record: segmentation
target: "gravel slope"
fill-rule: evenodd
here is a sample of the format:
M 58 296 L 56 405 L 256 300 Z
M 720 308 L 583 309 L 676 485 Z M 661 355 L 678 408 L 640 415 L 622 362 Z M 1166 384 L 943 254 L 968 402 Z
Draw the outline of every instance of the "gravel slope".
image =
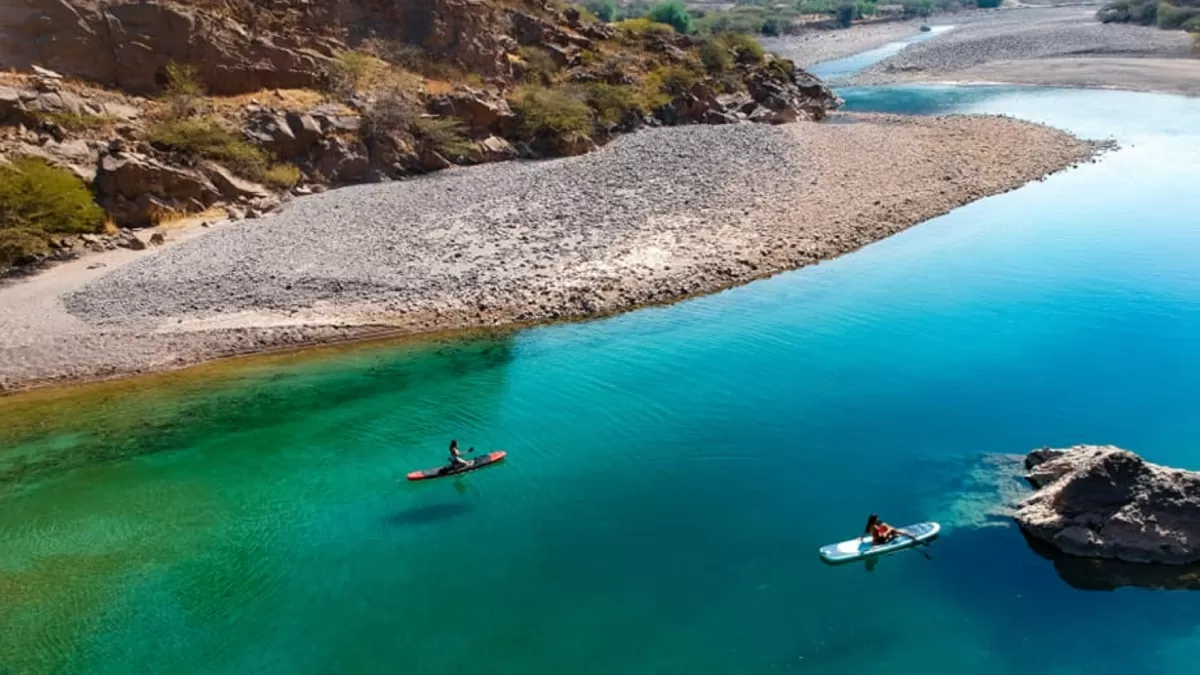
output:
M 1014 188 L 1091 156 L 1097 147 L 1043 126 L 994 117 L 909 118 L 852 116 L 843 124 L 697 126 L 652 130 L 627 136 L 591 155 L 554 161 L 498 164 L 455 170 L 405 182 L 347 188 L 296 200 L 272 217 L 229 225 L 99 272 L 32 308 L 15 287 L 0 288 L 0 306 L 11 308 L 15 329 L 0 336 L 0 390 L 46 381 L 110 376 L 175 367 L 218 356 L 387 332 L 409 333 L 594 316 L 717 290 L 845 253 L 980 197 Z

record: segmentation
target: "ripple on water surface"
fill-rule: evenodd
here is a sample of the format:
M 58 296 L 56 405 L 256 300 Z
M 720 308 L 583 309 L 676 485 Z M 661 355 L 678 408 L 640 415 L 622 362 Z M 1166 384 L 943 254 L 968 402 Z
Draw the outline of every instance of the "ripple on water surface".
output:
M 1200 605 L 1187 592 L 1081 592 L 1076 571 L 1039 557 L 1008 524 L 1002 502 L 1021 493 L 1010 454 L 1045 444 L 1117 442 L 1160 462 L 1200 469 L 1193 447 L 1200 404 L 1200 276 L 1192 190 L 1200 171 L 1200 142 L 1183 120 L 1199 119 L 1196 100 L 1101 92 L 904 88 L 845 92 L 851 108 L 1001 111 L 1059 124 L 1094 137 L 1113 133 L 1124 146 L 1097 163 L 965 208 L 841 259 L 705 298 L 594 323 L 557 326 L 472 340 L 334 350 L 146 381 L 0 400 L 0 626 L 0 671 L 82 673 L 172 672 L 643 673 L 843 673 L 1108 674 L 1190 672 L 1199 643 Z M 870 510 L 900 524 L 936 517 L 948 526 L 929 558 L 908 551 L 866 567 L 825 568 L 815 548 L 853 533 Z M 461 478 L 409 484 L 403 474 L 443 461 L 450 436 L 479 449 L 509 449 L 508 462 Z

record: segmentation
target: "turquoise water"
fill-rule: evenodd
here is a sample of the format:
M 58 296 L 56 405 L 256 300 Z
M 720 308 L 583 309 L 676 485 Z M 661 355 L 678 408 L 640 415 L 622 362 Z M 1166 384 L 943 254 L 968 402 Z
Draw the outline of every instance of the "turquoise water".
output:
M 931 31 L 922 32 L 904 39 L 888 43 L 877 48 L 839 59 L 822 62 L 808 69 L 811 73 L 824 80 L 835 83 L 857 74 L 862 70 L 893 56 L 909 46 L 923 42 L 953 29 L 953 26 L 933 26 Z
M 1200 469 L 1194 441 L 1200 430 L 1200 279 L 1195 187 L 1200 176 L 1200 100 L 1151 95 L 1002 88 L 904 88 L 844 91 L 850 108 L 929 112 L 984 111 L 1021 115 L 1124 144 L 1103 161 L 973 204 L 844 258 L 709 297 L 592 323 L 546 327 L 466 342 L 381 346 L 250 364 L 201 376 L 88 389 L 73 398 L 0 400 L 0 628 L 1 673 L 598 673 L 713 673 L 1122 675 L 1192 672 L 1200 639 L 1200 601 L 1183 591 L 1077 591 L 994 510 L 1018 486 L 1001 454 L 1079 442 L 1119 443 L 1160 462 Z M 897 524 L 936 518 L 947 528 L 927 558 L 911 550 L 865 566 L 824 567 L 817 546 L 854 535 L 870 510 Z M 509 462 L 459 479 L 409 485 L 403 474 L 441 461 L 451 436 L 466 446 L 509 449 Z

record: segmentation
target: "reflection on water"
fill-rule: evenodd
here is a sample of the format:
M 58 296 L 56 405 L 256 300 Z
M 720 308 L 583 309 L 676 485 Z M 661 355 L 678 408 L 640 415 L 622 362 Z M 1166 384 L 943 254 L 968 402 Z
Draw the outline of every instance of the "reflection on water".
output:
M 1155 590 L 1200 590 L 1200 565 L 1168 565 L 1133 563 L 1121 561 L 1077 557 L 1065 554 L 1041 540 L 1025 535 L 1026 540 L 1031 550 L 1041 557 L 1052 562 L 1055 570 L 1064 581 L 1074 588 L 1087 591 L 1112 591 L 1125 586 Z

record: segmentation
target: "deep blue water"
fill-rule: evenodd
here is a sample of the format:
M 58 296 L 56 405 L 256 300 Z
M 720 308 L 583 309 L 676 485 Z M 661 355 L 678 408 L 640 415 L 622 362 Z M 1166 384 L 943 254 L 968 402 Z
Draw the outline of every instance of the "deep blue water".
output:
M 965 207 L 843 258 L 708 297 L 592 323 L 543 327 L 486 340 L 364 349 L 247 367 L 209 379 L 93 392 L 86 424 L 34 404 L 21 408 L 23 431 L 0 437 L 0 459 L 38 452 L 87 457 L 118 447 L 138 456 L 27 480 L 0 496 L 0 672 L 153 673 L 714 673 L 1112 675 L 1193 673 L 1200 640 L 1200 601 L 1184 591 L 1081 591 L 1066 583 L 995 511 L 1018 486 L 1001 454 L 1081 442 L 1119 443 L 1156 461 L 1200 469 L 1200 282 L 1196 190 L 1200 177 L 1200 100 L 1124 93 L 996 88 L 907 88 L 844 91 L 850 109 L 936 113 L 964 111 L 1014 114 L 1123 144 L 1101 161 Z M 817 546 L 854 535 L 871 510 L 898 524 L 936 518 L 947 530 L 926 558 L 911 550 L 865 566 L 824 567 Z M 508 448 L 509 462 L 458 480 L 408 485 L 403 474 L 441 461 L 451 435 L 470 446 Z

